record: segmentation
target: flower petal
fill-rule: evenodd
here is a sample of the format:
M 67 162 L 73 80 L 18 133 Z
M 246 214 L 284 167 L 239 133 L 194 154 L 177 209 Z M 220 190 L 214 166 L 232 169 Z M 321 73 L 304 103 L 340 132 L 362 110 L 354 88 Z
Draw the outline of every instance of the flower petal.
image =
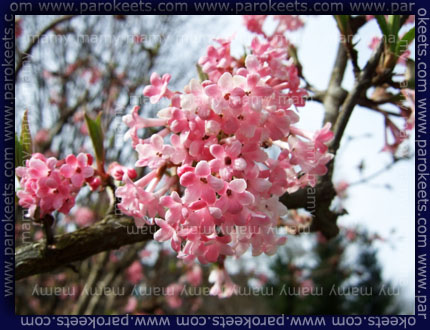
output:
M 233 191 L 239 193 L 241 193 L 245 191 L 247 187 L 246 181 L 243 179 L 233 179 L 229 184 L 229 188 Z
M 200 161 L 197 165 L 195 169 L 195 175 L 198 177 L 204 177 L 202 178 L 209 176 L 211 172 L 210 171 L 210 167 L 207 161 Z
M 194 184 L 196 180 L 196 177 L 194 173 L 192 172 L 185 172 L 180 178 L 180 184 L 185 187 L 188 187 Z

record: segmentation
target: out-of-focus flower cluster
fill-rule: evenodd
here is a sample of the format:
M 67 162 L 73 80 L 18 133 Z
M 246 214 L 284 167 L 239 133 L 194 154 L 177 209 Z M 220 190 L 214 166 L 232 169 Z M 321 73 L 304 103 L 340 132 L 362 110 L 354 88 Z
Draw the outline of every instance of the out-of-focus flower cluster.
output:
M 123 119 L 129 129 L 126 135 L 138 153 L 137 167 L 148 167 L 150 172 L 135 182 L 124 172 L 123 178 L 124 185 L 117 189 L 116 196 L 121 198 L 120 210 L 136 219 L 138 225 L 157 223 L 160 228 L 154 236 L 157 241 L 171 241 L 171 246 L 186 263 L 197 259 L 203 264 L 220 261 L 222 256 L 240 256 L 250 247 L 254 256 L 264 253 L 272 255 L 287 238 L 277 236 L 275 230 L 281 217 L 286 214 L 287 208 L 278 200 L 281 195 L 309 185 L 315 185 L 317 176 L 326 174 L 326 165 L 332 158 L 327 146 L 333 135 L 328 125 L 313 134 L 293 126 L 300 120 L 296 108 L 305 106 L 306 91 L 299 87 L 300 81 L 297 70 L 288 54 L 288 41 L 279 31 L 270 36 L 262 33 L 249 18 L 245 18 L 248 27 L 262 36 L 254 38 L 247 56 L 237 59 L 230 54 L 231 40 L 216 39 L 217 46 L 210 46 L 198 63 L 208 78 L 203 81 L 192 79 L 182 92 L 172 91 L 167 87 L 171 76 L 153 73 L 150 80 L 151 84 L 144 89 L 144 94 L 153 104 L 164 98 L 170 99 L 170 106 L 160 110 L 157 118 L 141 118 L 137 107 Z M 159 132 L 146 139 L 139 138 L 137 130 L 149 127 L 163 127 Z M 280 32 L 300 24 L 279 20 Z M 212 290 L 216 294 L 222 295 L 220 276 L 214 276 L 218 289 Z

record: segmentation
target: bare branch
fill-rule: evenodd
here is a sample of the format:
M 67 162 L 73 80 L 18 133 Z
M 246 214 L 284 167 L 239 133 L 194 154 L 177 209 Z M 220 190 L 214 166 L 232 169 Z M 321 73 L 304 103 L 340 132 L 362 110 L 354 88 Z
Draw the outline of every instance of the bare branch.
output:
M 73 232 L 61 235 L 55 237 L 55 245 L 46 247 L 45 240 L 17 248 L 15 254 L 15 280 L 19 280 L 32 275 L 51 271 L 59 267 L 64 266 L 76 261 L 85 259 L 91 256 L 104 251 L 117 249 L 122 246 L 152 239 L 153 233 L 157 230 L 157 226 L 138 228 L 136 227 L 133 219 L 126 217 L 107 216 L 103 221 L 97 223 L 92 226 L 83 228 Z
M 400 158 L 394 158 L 393 161 L 371 174 L 349 184 L 349 187 L 358 185 L 366 183 L 376 178 L 382 174 L 386 172 L 392 168 L 401 161 L 404 160 L 409 160 L 413 158 L 415 154 L 411 154 Z
M 27 61 L 31 54 L 32 50 L 39 42 L 42 37 L 47 33 L 53 29 L 58 25 L 64 22 L 71 20 L 74 16 L 75 15 L 67 15 L 59 18 L 53 21 L 35 36 L 31 39 L 30 43 L 23 53 L 20 54 L 19 57 L 17 65 L 15 69 L 15 80 L 17 79 L 18 75 L 24 64 Z
M 378 64 L 384 49 L 384 43 L 385 42 L 381 41 L 377 49 L 377 50 L 369 60 L 366 66 L 360 74 L 353 88 L 346 98 L 342 106 L 342 111 L 341 111 L 334 127 L 334 138 L 330 146 L 331 152 L 336 153 L 339 147 L 341 139 L 353 110 L 358 101 L 360 97 L 366 90 L 370 86 Z
M 324 96 L 323 103 L 325 111 L 324 123 L 329 122 L 334 124 L 338 116 L 339 108 L 346 96 L 345 91 L 341 87 L 342 81 L 344 76 L 347 63 L 347 54 L 343 45 L 339 43 L 336 57 L 335 62 L 330 79 L 329 84 Z

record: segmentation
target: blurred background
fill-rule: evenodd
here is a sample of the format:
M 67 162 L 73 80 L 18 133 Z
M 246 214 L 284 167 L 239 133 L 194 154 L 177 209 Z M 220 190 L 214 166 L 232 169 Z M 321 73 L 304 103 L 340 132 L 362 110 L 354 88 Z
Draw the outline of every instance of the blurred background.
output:
M 334 239 L 327 241 L 320 234 L 308 233 L 288 237 L 287 244 L 280 248 L 277 255 L 253 257 L 249 254 L 238 260 L 228 259 L 226 265 L 240 294 L 224 299 L 208 296 L 210 266 L 190 267 L 179 261 L 168 245 L 153 242 L 124 247 L 119 250 L 105 252 L 52 273 L 35 276 L 16 282 L 16 314 L 119 314 L 123 313 L 158 314 L 412 314 L 414 310 L 414 170 L 413 143 L 407 140 L 401 145 L 395 163 L 392 154 L 380 151 L 384 148 L 384 120 L 378 113 L 356 106 L 336 158 L 334 182 L 339 194 L 332 207 L 346 210 L 339 220 L 342 232 Z M 215 38 L 234 36 L 232 54 L 240 57 L 254 36 L 247 31 L 240 16 L 79 16 L 73 17 L 19 16 L 16 21 L 16 64 L 19 69 L 16 82 L 16 131 L 19 132 L 24 110 L 28 109 L 28 117 L 35 150 L 61 159 L 70 153 L 93 152 L 84 118 L 85 112 L 95 117 L 101 110 L 107 153 L 107 164 L 114 161 L 133 167 L 136 157 L 130 143 L 124 143 L 123 136 L 127 129 L 120 119 L 136 105 L 142 106 L 141 114 L 150 117 L 167 104 L 151 105 L 141 94 L 152 72 L 172 74 L 171 90 L 181 90 L 191 78 L 197 77 L 196 63 Z M 304 75 L 311 84 L 321 90 L 326 89 L 335 57 L 340 33 L 332 16 L 305 16 L 303 28 L 287 35 L 297 48 Z M 71 214 L 57 217 L 56 234 L 70 232 L 103 219 L 108 203 L 108 195 L 82 188 Z M 381 35 L 375 20 L 367 22 L 355 38 L 359 65 L 364 66 L 372 51 L 369 46 L 374 37 Z M 16 213 L 16 247 L 43 238 L 42 228 L 30 223 L 18 207 Z M 321 128 L 324 111 L 320 103 L 310 101 L 300 111 L 300 127 L 316 129 Z M 343 87 L 350 90 L 354 81 L 352 69 L 348 63 Z M 49 24 L 52 28 L 41 37 L 37 35 Z M 414 58 L 414 47 L 412 43 L 410 56 Z M 399 73 L 407 69 L 400 66 Z

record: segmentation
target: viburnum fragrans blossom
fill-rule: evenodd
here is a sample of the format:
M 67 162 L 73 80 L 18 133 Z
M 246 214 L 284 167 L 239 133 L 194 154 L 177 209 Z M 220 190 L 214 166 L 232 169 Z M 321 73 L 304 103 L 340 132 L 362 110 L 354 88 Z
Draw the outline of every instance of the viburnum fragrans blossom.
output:
M 168 74 L 164 74 L 161 78 L 157 73 L 153 73 L 150 78 L 151 85 L 147 86 L 144 90 L 144 94 L 150 98 L 151 103 L 155 104 L 156 103 L 163 97 L 168 97 L 168 99 L 171 95 L 171 92 L 167 87 L 169 80 L 170 82 L 171 76 Z
M 199 264 L 189 265 L 184 264 L 186 269 L 185 274 L 180 277 L 178 281 L 170 284 L 166 289 L 166 293 L 165 297 L 168 304 L 171 308 L 177 308 L 181 306 L 183 302 L 181 297 L 183 293 L 187 294 L 187 284 L 195 287 L 199 286 L 202 282 L 202 269 Z
M 274 15 L 273 18 L 276 24 L 276 27 L 273 33 L 274 35 L 278 34 L 282 34 L 287 31 L 294 31 L 298 29 L 304 25 L 300 17 L 296 15 Z M 267 36 L 263 30 L 263 26 L 265 22 L 269 15 L 244 15 L 243 17 L 245 24 L 246 28 L 251 32 Z
M 144 277 L 143 272 L 143 268 L 140 262 L 141 261 L 136 260 L 128 267 L 126 272 L 127 280 L 134 285 L 138 284 Z
M 94 211 L 87 207 L 81 207 L 77 208 L 74 214 L 74 219 L 76 223 L 80 226 L 87 226 L 93 223 L 96 219 L 96 215 Z
M 229 297 L 237 290 L 237 286 L 234 284 L 226 270 L 223 268 L 217 268 L 212 270 L 209 276 L 209 282 L 214 284 L 213 285 L 210 290 L 210 295 L 215 295 L 221 298 Z
M 109 165 L 108 170 L 108 174 L 110 175 L 116 180 L 120 181 L 124 179 L 124 175 L 127 175 L 130 179 L 134 179 L 138 176 L 135 169 L 130 169 L 117 163 L 118 162 L 114 162 Z
M 19 205 L 28 209 L 29 216 L 35 218 L 37 209 L 39 211 L 38 216 L 41 218 L 50 213 L 58 211 L 67 215 L 75 203 L 75 197 L 85 182 L 91 182 L 95 177 L 94 169 L 92 167 L 92 156 L 82 153 L 77 156 L 69 155 L 66 159 L 60 161 L 53 157 L 47 158 L 43 155 L 39 153 L 35 153 L 26 163 L 26 167 L 17 167 L 16 174 L 20 179 L 20 189 L 17 193 L 19 200 Z
M 65 164 L 60 167 L 60 172 L 65 178 L 69 178 L 75 187 L 81 187 L 86 179 L 93 176 L 94 172 L 94 168 L 91 165 L 92 161 L 92 157 L 89 158 L 86 154 L 81 153 L 77 157 L 73 155 L 67 156 L 65 160 Z
M 255 256 L 263 253 L 274 254 L 278 246 L 285 242 L 285 237 L 279 237 L 275 230 L 288 209 L 278 199 L 285 193 L 294 191 L 307 185 L 316 185 L 317 176 L 327 173 L 326 165 L 332 158 L 327 146 L 333 136 L 329 125 L 314 133 L 298 129 L 295 125 L 299 120 L 297 108 L 305 105 L 306 91 L 301 88 L 297 69 L 288 55 L 288 42 L 282 34 L 254 38 L 247 56 L 237 59 L 230 54 L 230 41 L 219 41 L 219 48 L 210 47 L 207 54 L 199 62 L 209 79 L 201 82 L 193 78 L 182 92 L 167 90 L 168 77 L 164 80 L 155 75 L 150 87 L 144 90 L 145 96 L 170 99 L 171 104 L 158 112 L 158 118 L 143 118 L 138 115 L 139 108 L 135 107 L 130 115 L 123 117 L 129 129 L 125 137 L 130 138 L 138 156 L 135 166 L 148 168 L 149 172 L 136 182 L 125 174 L 123 178 L 124 185 L 117 189 L 116 194 L 121 200 L 118 206 L 124 213 L 134 217 L 138 225 L 155 223 L 160 227 L 154 236 L 156 240 L 170 242 L 178 257 L 188 263 L 197 260 L 201 263 L 219 262 L 227 256 L 240 256 L 250 248 Z M 212 292 L 219 295 L 232 292 L 226 276 L 221 273 L 214 277 L 215 287 Z M 139 138 L 138 130 L 149 127 L 160 127 L 161 131 L 145 139 Z M 280 21 L 280 27 L 288 26 L 287 21 Z M 219 288 L 227 285 L 227 290 Z
M 236 65 L 236 60 L 230 54 L 230 49 L 231 39 L 214 39 L 219 45 L 218 47 L 210 46 L 207 49 L 207 54 L 199 59 L 199 65 L 201 65 L 204 72 L 208 74 L 209 78 L 213 81 L 216 81 L 223 73 L 228 71 L 232 67 Z

